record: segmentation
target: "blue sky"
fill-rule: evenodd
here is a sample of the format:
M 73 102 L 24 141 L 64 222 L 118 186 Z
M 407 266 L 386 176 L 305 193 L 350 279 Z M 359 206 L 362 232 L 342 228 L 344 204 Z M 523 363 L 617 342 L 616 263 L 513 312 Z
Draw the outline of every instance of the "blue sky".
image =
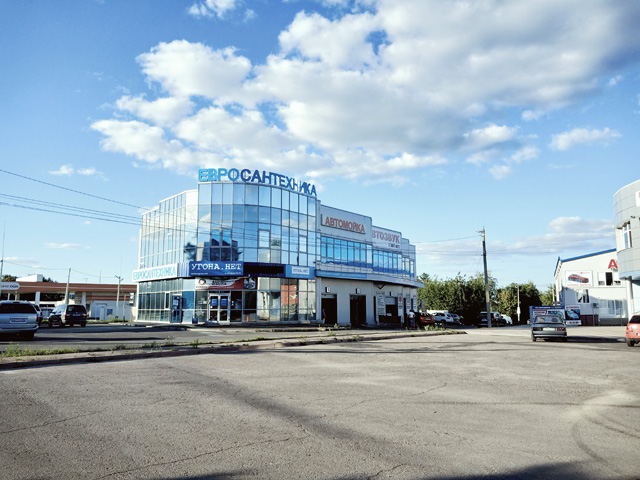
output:
M 612 196 L 620 187 L 639 179 L 640 5 L 637 1 L 575 0 L 478 1 L 394 0 L 245 1 L 233 0 L 60 1 L 0 1 L 0 217 L 5 230 L 4 273 L 20 276 L 38 272 L 64 282 L 71 267 L 71 281 L 110 282 L 120 275 L 128 281 L 136 262 L 139 210 L 196 185 L 198 167 L 219 167 L 266 169 L 315 183 L 323 204 L 371 216 L 375 225 L 400 231 L 418 247 L 418 272 L 445 278 L 482 272 L 480 229 L 486 228 L 489 270 L 501 286 L 532 281 L 542 289 L 552 282 L 556 260 L 615 248 Z M 52 203 L 96 210 L 95 219 L 52 213 Z

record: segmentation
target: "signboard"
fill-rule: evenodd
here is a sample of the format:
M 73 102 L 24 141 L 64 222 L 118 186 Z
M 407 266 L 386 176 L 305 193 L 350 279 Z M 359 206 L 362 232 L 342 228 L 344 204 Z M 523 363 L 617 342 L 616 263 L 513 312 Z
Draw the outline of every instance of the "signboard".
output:
M 377 227 L 372 227 L 372 240 L 373 246 L 385 249 L 401 250 L 401 233 Z
M 358 222 L 332 216 L 323 214 L 321 216 L 321 222 L 322 226 L 324 226 L 339 229 L 357 233 L 365 234 L 366 233 L 364 224 Z
M 566 287 L 587 287 L 593 285 L 593 278 L 592 271 L 566 271 Z
M 192 277 L 197 276 L 243 276 L 243 262 L 227 262 L 205 261 L 193 261 L 189 262 L 188 271 L 188 276 Z
M 315 269 L 311 267 L 297 266 L 291 265 L 287 265 L 285 270 L 287 278 L 294 278 L 311 279 L 315 278 Z
M 580 318 L 580 305 L 573 305 L 571 306 L 565 306 L 565 317 L 567 325 L 582 325 L 582 322 Z
M 386 315 L 386 304 L 385 297 L 383 293 L 379 293 L 377 294 L 376 295 L 376 314 L 377 316 L 381 316 Z
M 177 278 L 178 264 L 170 264 L 161 266 L 141 269 L 133 271 L 132 278 L 133 282 L 147 281 L 171 278 Z
M 211 169 L 199 169 L 198 174 L 199 182 L 223 182 L 225 181 L 264 184 L 282 187 L 295 192 L 310 195 L 317 196 L 316 189 L 314 185 L 307 182 L 303 182 L 287 176 L 278 173 L 256 170 L 242 169 L 242 170 L 234 168 L 229 169 L 223 168 Z
M 256 290 L 256 282 L 254 279 L 247 277 L 222 277 L 218 278 L 200 278 L 196 279 L 195 286 L 195 290 L 244 290 L 242 289 L 252 290 Z
M 20 284 L 16 282 L 1 282 L 0 285 L 0 290 L 16 291 L 20 288 Z

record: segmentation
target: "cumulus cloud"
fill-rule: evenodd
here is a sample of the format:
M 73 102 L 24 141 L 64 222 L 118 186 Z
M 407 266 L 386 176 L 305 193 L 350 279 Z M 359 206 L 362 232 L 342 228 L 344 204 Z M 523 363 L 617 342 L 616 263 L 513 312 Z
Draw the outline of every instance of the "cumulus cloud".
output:
M 604 78 L 618 80 L 619 70 L 640 58 L 640 3 L 597 0 L 502 2 L 444 2 L 437 0 L 370 0 L 348 4 L 343 0 L 324 0 L 324 6 L 335 7 L 330 16 L 308 10 L 298 13 L 278 35 L 279 50 L 253 63 L 232 46 L 218 49 L 184 40 L 161 43 L 136 58 L 150 86 L 150 92 L 125 95 L 116 101 L 114 118 L 96 121 L 91 127 L 103 134 L 102 148 L 132 156 L 139 163 L 188 173 L 196 166 L 226 166 L 239 161 L 259 167 L 275 166 L 299 176 L 329 177 L 340 174 L 371 179 L 377 174 L 396 183 L 410 177 L 412 170 L 431 168 L 458 157 L 487 169 L 497 179 L 517 169 L 520 162 L 540 156 L 530 138 L 520 138 L 520 126 L 497 120 L 514 110 L 525 121 L 533 121 L 598 92 Z M 608 141 L 620 135 L 613 130 L 576 130 L 554 136 L 551 148 L 566 149 L 573 145 Z M 191 5 L 191 15 L 221 18 L 240 7 L 239 0 L 202 0 Z
M 569 149 L 576 145 L 590 145 L 595 143 L 606 144 L 611 140 L 622 136 L 619 132 L 605 128 L 601 130 L 594 129 L 590 130 L 582 128 L 577 128 L 568 132 L 553 135 L 550 145 L 552 149 L 564 151 Z
M 204 0 L 193 4 L 188 11 L 190 14 L 196 17 L 211 17 L 213 16 L 221 18 L 228 12 L 237 8 L 240 2 L 239 0 Z
M 66 164 L 61 166 L 58 170 L 48 172 L 50 173 L 50 174 L 59 176 L 63 175 L 66 176 L 70 176 L 74 173 L 74 169 L 72 165 L 70 164 Z

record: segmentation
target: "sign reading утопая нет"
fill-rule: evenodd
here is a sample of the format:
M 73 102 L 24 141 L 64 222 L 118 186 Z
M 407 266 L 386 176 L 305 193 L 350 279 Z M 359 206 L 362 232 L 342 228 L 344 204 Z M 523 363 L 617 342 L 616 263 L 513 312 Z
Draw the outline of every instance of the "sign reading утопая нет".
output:
M 221 168 L 213 169 L 199 169 L 198 178 L 200 182 L 219 182 L 224 181 L 253 183 L 278 186 L 301 194 L 317 196 L 316 189 L 314 185 L 307 182 L 303 182 L 281 174 L 265 171 L 233 168 L 229 169 Z

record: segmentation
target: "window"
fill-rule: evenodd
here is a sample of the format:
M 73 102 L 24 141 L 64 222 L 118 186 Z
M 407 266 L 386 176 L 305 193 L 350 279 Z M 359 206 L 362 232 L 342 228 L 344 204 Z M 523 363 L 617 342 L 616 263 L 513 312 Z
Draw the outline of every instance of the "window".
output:
M 586 290 L 576 290 L 577 300 L 578 303 L 582 303 L 585 304 L 589 303 L 589 295 L 588 290 L 584 289 Z
M 632 248 L 632 244 L 631 229 L 630 223 L 626 223 L 623 227 L 623 241 L 624 247 L 625 249 Z

